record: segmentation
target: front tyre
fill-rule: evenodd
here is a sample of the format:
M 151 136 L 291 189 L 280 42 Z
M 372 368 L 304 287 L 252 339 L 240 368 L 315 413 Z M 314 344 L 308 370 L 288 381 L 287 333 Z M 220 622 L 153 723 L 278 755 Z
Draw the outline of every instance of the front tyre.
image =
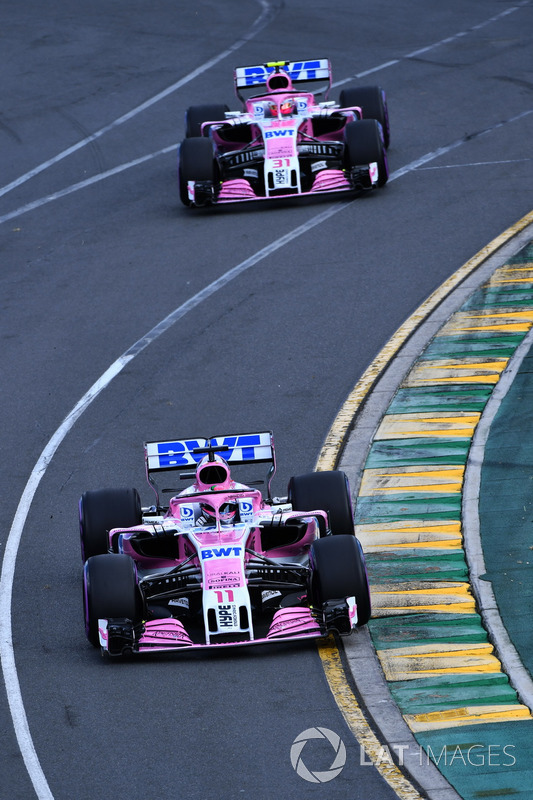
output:
M 361 627 L 369 621 L 371 614 L 371 601 L 363 551 L 359 541 L 354 536 L 344 535 L 316 540 L 310 550 L 311 580 L 311 596 L 314 604 L 321 608 L 328 601 L 355 597 L 357 608 L 357 627 Z
M 99 647 L 98 619 L 126 618 L 135 623 L 141 621 L 143 606 L 141 594 L 138 585 L 135 564 L 129 556 L 120 554 L 104 554 L 89 558 L 84 567 L 83 592 L 83 601 L 86 637 L 94 647 Z
M 357 167 L 367 166 L 372 163 L 377 163 L 378 174 L 377 185 L 382 188 L 388 180 L 388 163 L 382 137 L 382 131 L 378 122 L 373 119 L 362 120 L 348 123 L 345 128 L 345 166 L 347 170 Z
M 178 160 L 178 175 L 180 198 L 183 204 L 187 206 L 194 205 L 188 194 L 188 181 L 215 184 L 217 168 L 211 139 L 202 137 L 186 138 L 180 145 Z

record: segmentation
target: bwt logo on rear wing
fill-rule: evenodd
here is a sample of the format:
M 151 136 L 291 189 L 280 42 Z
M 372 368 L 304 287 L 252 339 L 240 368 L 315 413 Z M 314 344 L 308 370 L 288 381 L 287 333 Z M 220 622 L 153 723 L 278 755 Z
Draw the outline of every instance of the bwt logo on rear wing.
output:
M 200 448 L 217 447 L 229 448 L 220 451 L 220 456 L 230 464 L 239 465 L 255 463 L 274 463 L 274 448 L 272 432 L 254 433 L 206 438 L 186 439 L 161 442 L 145 442 L 145 458 L 148 472 L 195 466 L 205 457 L 205 452 L 200 453 L 194 451 Z
M 244 89 L 247 97 L 257 94 L 257 88 L 265 86 L 269 76 L 276 71 L 281 71 L 288 74 L 293 84 L 307 84 L 310 92 L 319 81 L 322 85 L 317 91 L 326 92 L 331 87 L 331 66 L 328 59 L 316 59 L 312 60 L 288 62 L 290 61 L 269 62 L 260 65 L 241 67 L 236 68 L 234 72 L 235 87 L 237 95 L 241 100 L 246 99 L 242 96 Z

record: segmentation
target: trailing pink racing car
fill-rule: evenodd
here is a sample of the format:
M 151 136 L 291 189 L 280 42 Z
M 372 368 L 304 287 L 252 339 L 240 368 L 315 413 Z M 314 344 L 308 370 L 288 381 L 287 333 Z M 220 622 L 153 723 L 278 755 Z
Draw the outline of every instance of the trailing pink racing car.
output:
M 243 104 L 243 111 L 231 111 L 223 104 L 192 106 L 186 111 L 186 137 L 180 146 L 178 161 L 180 198 L 186 206 L 196 206 L 274 198 L 361 190 L 384 186 L 388 179 L 387 148 L 391 139 L 385 92 L 378 86 L 343 88 L 338 104 L 327 99 L 331 84 L 331 67 L 327 58 L 296 62 L 276 62 L 234 69 L 235 92 Z
M 139 653 L 254 644 L 321 637 L 334 630 L 344 635 L 365 624 L 370 616 L 370 599 L 363 552 L 354 534 L 352 506 L 346 475 L 339 471 L 311 473 L 290 478 L 287 498 L 271 497 L 271 481 L 275 471 L 275 453 L 271 431 L 242 435 L 145 443 L 145 458 L 148 481 L 156 496 L 156 505 L 143 509 L 136 489 L 108 489 L 84 492 L 80 500 L 80 528 L 84 575 L 84 606 L 86 635 L 92 645 L 113 656 Z M 235 481 L 229 468 L 269 464 L 266 499 L 259 489 Z M 157 473 L 195 479 L 191 485 L 174 495 L 175 489 L 162 490 L 173 494 L 167 507 L 160 504 L 160 490 L 153 478 Z

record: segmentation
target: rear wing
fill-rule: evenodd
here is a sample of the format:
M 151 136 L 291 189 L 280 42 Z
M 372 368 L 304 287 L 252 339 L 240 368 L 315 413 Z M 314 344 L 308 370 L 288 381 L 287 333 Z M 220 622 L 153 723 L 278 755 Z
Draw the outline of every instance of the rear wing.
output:
M 251 97 L 262 94 L 269 76 L 274 72 L 287 72 L 294 86 L 300 91 L 307 91 L 316 94 L 323 94 L 325 100 L 331 87 L 332 77 L 329 59 L 315 59 L 313 60 L 291 62 L 287 61 L 269 62 L 260 65 L 235 68 L 234 78 L 236 93 L 242 102 Z
M 188 470 L 178 476 L 182 478 L 195 478 L 195 468 L 206 455 L 217 453 L 231 466 L 240 466 L 264 463 L 270 464 L 267 479 L 268 497 L 271 497 L 271 482 L 276 469 L 275 452 L 272 431 L 220 436 L 205 438 L 196 438 L 158 442 L 145 442 L 144 447 L 147 479 L 157 495 L 157 505 L 159 506 L 159 489 L 152 475 L 159 473 Z M 187 468 L 194 467 L 192 472 Z

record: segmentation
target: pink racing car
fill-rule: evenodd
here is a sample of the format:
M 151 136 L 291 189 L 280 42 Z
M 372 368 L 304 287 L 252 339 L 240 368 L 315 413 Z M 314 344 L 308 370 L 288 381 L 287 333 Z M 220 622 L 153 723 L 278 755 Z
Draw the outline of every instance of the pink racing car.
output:
M 387 150 L 390 132 L 385 92 L 378 86 L 351 87 L 341 90 L 339 104 L 327 99 L 331 84 L 331 67 L 327 58 L 297 62 L 275 62 L 235 69 L 234 76 L 236 94 L 243 104 L 243 111 L 236 112 L 221 104 L 193 106 L 186 111 L 186 137 L 179 148 L 178 165 L 180 198 L 187 207 L 274 198 L 361 190 L 384 186 L 388 179 Z
M 156 496 L 156 505 L 143 509 L 136 489 L 108 489 L 84 492 L 80 500 L 80 529 L 84 576 L 84 607 L 86 635 L 92 645 L 113 656 L 161 651 L 254 644 L 320 637 L 333 630 L 345 635 L 367 623 L 370 616 L 370 598 L 363 551 L 354 534 L 352 504 L 345 474 L 339 471 L 311 473 L 291 478 L 286 498 L 272 498 L 270 486 L 275 470 L 275 453 L 271 431 L 243 435 L 145 443 L 145 458 L 148 481 Z M 269 463 L 266 499 L 259 489 L 234 481 L 230 469 Z M 153 478 L 157 473 L 195 479 L 184 491 L 164 490 L 172 494 L 168 507 L 160 505 L 160 491 Z

